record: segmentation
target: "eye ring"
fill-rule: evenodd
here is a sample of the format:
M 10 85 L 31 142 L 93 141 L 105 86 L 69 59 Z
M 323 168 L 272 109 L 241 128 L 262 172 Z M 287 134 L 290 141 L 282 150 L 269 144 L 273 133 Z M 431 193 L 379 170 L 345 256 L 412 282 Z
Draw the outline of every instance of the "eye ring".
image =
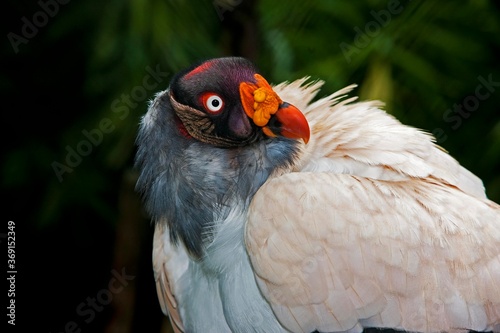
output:
M 219 114 L 223 109 L 225 104 L 222 98 L 217 94 L 209 92 L 210 93 L 204 93 L 202 96 L 202 101 L 203 105 L 207 112 L 211 114 Z

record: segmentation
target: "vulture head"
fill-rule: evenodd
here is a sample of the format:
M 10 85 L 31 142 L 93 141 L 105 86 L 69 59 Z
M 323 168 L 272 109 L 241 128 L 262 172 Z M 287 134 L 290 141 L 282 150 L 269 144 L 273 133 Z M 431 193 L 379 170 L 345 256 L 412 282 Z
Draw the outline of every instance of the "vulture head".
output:
M 140 172 L 137 187 L 143 195 L 146 209 L 157 223 L 164 223 L 168 225 L 173 243 L 180 238 L 192 254 L 201 257 L 203 247 L 213 235 L 214 220 L 224 220 L 232 208 L 241 204 L 245 210 L 253 195 L 274 170 L 292 163 L 298 151 L 298 141 L 309 141 L 310 129 L 305 117 L 298 109 L 280 98 L 251 62 L 243 58 L 228 57 L 208 60 L 197 64 L 180 72 L 173 77 L 167 90 L 160 92 L 152 102 L 147 113 L 142 119 L 137 140 L 138 149 L 135 162 Z
M 281 136 L 294 139 L 301 138 L 307 143 L 309 136 L 309 127 L 305 118 L 297 108 L 281 100 L 268 83 L 257 71 L 251 62 L 243 58 L 217 58 L 197 64 L 177 74 L 173 79 L 170 86 L 170 101 L 174 111 L 179 120 L 178 125 L 180 132 L 199 141 L 220 147 L 243 146 L 263 138 Z

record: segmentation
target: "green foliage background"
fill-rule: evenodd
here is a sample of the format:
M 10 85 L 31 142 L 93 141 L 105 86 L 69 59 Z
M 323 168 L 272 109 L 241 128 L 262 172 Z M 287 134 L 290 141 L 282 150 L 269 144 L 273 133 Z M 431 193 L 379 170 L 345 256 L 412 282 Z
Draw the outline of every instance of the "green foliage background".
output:
M 18 222 L 21 272 L 20 289 L 42 291 L 38 299 L 42 308 L 38 313 L 39 325 L 48 330 L 62 329 L 68 320 L 79 319 L 74 308 L 109 282 L 109 271 L 117 255 L 114 246 L 119 243 L 120 216 L 124 215 L 120 203 L 127 184 L 133 183 L 134 141 L 139 120 L 156 92 L 165 89 L 171 76 L 198 59 L 230 55 L 246 56 L 254 61 L 268 79 L 274 83 L 309 76 L 326 82 L 320 95 L 327 95 L 351 83 L 358 83 L 360 99 L 380 99 L 386 103 L 386 110 L 405 123 L 439 134 L 438 142 L 466 167 L 483 179 L 490 199 L 500 202 L 500 68 L 500 3 L 493 0 L 445 1 L 319 0 L 308 1 L 236 0 L 141 0 L 75 1 L 57 5 L 57 12 L 26 42 L 13 47 L 7 34 L 22 36 L 23 16 L 33 22 L 33 15 L 43 9 L 39 2 L 8 1 L 3 27 L 1 92 L 4 96 L 4 151 L 2 161 L 2 187 L 8 197 L 3 219 Z M 143 250 L 134 269 L 138 277 L 145 276 L 136 286 L 152 297 L 135 296 L 133 323 L 126 329 L 133 331 L 161 319 L 153 290 L 143 286 L 150 285 L 149 242 L 151 230 L 147 229 L 141 237 Z M 113 127 L 80 163 L 57 179 L 53 162 L 67 164 L 67 147 L 75 149 L 85 137 L 82 131 L 97 129 L 102 119 L 109 119 Z M 459 116 L 451 110 L 473 97 L 480 82 L 479 76 L 497 82 L 489 97 L 481 101 L 475 110 Z M 123 96 L 130 95 L 148 74 L 147 67 L 168 73 L 142 100 L 127 104 Z M 107 308 L 92 323 L 82 326 L 83 331 L 110 331 L 116 313 Z M 31 317 L 33 313 L 20 305 L 19 316 Z M 115 112 L 118 105 L 127 109 L 126 113 Z M 390 6 L 397 6 L 398 13 L 390 13 Z M 44 302 L 54 311 L 43 310 Z M 150 306 L 154 316 L 143 309 Z

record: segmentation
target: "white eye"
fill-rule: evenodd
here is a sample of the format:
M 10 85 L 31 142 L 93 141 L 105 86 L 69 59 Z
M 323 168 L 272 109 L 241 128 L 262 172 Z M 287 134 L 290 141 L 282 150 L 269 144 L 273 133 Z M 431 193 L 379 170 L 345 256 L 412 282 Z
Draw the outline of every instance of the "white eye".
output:
M 217 95 L 212 93 L 213 94 L 206 94 L 203 98 L 205 108 L 211 113 L 215 114 L 220 112 L 222 109 L 224 105 L 224 103 L 221 97 Z

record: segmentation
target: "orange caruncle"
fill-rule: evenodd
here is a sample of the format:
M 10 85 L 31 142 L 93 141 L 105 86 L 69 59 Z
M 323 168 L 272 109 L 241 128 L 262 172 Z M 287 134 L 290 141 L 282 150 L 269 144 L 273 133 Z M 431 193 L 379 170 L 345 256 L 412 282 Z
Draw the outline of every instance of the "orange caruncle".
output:
M 271 115 L 277 112 L 278 108 L 282 101 L 265 79 L 260 74 L 255 74 L 256 84 L 248 83 L 244 82 L 240 84 L 240 95 L 245 112 L 253 120 L 256 125 L 262 127 L 267 125 Z

